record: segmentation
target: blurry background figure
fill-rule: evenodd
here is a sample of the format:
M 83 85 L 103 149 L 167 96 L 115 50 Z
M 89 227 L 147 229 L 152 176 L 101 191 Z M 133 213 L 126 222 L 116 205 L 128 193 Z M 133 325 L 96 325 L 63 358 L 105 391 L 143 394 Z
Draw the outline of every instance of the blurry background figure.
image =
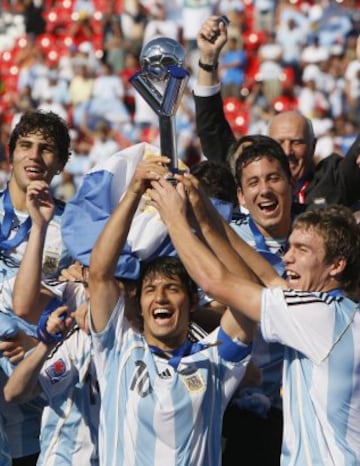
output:
M 230 37 L 224 51 L 220 57 L 219 64 L 219 73 L 222 84 L 222 94 L 224 98 L 232 96 L 236 97 L 240 97 L 240 91 L 244 81 L 244 72 L 246 61 L 246 56 L 240 40 L 234 37 Z

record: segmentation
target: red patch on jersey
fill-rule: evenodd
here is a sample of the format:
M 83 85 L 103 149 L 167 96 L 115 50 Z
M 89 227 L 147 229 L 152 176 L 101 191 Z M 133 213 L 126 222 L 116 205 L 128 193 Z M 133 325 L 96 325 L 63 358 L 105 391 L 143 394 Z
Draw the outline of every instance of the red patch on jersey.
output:
M 46 369 L 46 373 L 52 383 L 56 383 L 57 382 L 65 375 L 66 371 L 66 367 L 65 363 L 62 359 L 58 359 L 51 365 Z

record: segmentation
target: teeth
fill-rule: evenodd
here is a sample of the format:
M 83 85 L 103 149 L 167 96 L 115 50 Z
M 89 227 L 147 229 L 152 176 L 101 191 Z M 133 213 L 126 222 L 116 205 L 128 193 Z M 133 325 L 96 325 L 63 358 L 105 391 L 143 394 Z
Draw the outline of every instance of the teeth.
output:
M 287 278 L 294 279 L 298 279 L 300 276 L 294 272 L 290 271 L 286 271 Z
M 167 318 L 171 316 L 171 312 L 169 310 L 165 309 L 155 309 L 153 313 L 155 318 Z
M 259 207 L 262 209 L 273 209 L 275 208 L 277 204 L 274 202 L 270 202 L 272 203 L 263 203 L 259 204 Z
M 34 173 L 40 173 L 41 171 L 41 170 L 34 168 L 27 168 L 27 171 Z

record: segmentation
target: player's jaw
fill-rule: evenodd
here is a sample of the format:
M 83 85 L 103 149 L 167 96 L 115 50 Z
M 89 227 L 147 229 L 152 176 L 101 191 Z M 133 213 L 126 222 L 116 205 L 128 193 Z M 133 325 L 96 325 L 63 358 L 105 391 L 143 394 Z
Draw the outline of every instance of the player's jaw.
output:
M 153 307 L 147 314 L 143 313 L 144 323 L 144 336 L 148 343 L 156 346 L 164 350 L 172 350 L 178 348 L 186 339 L 188 324 L 188 316 L 184 315 L 185 310 L 173 308 L 170 304 L 166 306 L 159 306 Z

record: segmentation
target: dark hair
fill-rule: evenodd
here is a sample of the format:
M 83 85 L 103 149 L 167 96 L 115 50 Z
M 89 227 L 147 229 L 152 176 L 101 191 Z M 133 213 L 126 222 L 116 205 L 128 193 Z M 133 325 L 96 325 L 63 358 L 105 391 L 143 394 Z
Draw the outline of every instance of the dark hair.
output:
M 255 134 L 253 135 L 246 135 L 241 137 L 232 144 L 227 151 L 226 160 L 235 179 L 236 179 L 236 162 L 241 154 L 243 149 L 248 146 L 255 143 L 266 143 L 270 144 L 278 145 L 278 142 L 266 135 Z
M 267 141 L 255 142 L 243 148 L 243 149 L 236 161 L 236 180 L 239 187 L 241 187 L 242 173 L 244 167 L 255 160 L 258 160 L 265 157 L 278 160 L 285 175 L 290 182 L 292 177 L 287 156 L 280 145 L 276 141 L 269 138 L 271 142 Z
M 206 160 L 192 166 L 191 165 L 190 171 L 200 182 L 206 194 L 210 197 L 216 198 L 226 202 L 230 202 L 235 205 L 237 204 L 237 199 L 236 184 L 232 174 L 227 165 L 223 163 Z
M 352 211 L 347 207 L 336 205 L 332 205 L 321 209 L 315 209 L 309 210 L 299 215 L 295 220 L 293 225 L 293 229 L 299 228 L 307 230 L 313 228 L 320 234 L 324 242 L 325 256 L 324 260 L 326 264 L 331 264 L 337 259 L 343 258 L 346 262 L 346 266 L 338 279 L 341 283 L 344 290 L 349 291 L 353 291 L 356 287 L 359 281 L 360 271 L 360 228 L 356 221 Z
M 70 146 L 70 137 L 68 128 L 66 123 L 60 116 L 53 112 L 47 112 L 39 110 L 30 110 L 23 114 L 10 135 L 9 146 L 10 162 L 12 160 L 17 141 L 20 137 L 38 132 L 47 140 L 52 141 L 56 145 L 57 156 L 62 163 L 63 168 L 68 161 L 70 154 L 69 148 Z
M 140 299 L 143 283 L 146 278 L 153 278 L 157 275 L 161 275 L 170 278 L 178 277 L 185 288 L 191 302 L 197 293 L 197 286 L 188 273 L 178 257 L 168 256 L 162 256 L 148 262 L 142 262 L 141 266 L 140 275 L 137 288 L 137 298 Z

